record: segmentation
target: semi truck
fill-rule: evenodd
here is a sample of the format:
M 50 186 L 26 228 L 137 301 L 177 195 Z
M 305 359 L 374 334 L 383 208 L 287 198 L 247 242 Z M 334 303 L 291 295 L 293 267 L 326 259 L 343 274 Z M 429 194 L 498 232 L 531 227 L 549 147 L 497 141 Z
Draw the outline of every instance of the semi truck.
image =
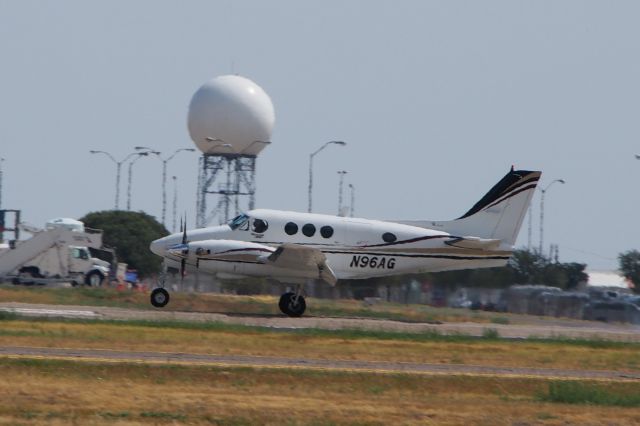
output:
M 46 284 L 52 282 L 68 282 L 74 285 L 84 284 L 94 286 L 100 286 L 105 279 L 109 277 L 111 263 L 91 256 L 91 249 L 102 249 L 102 231 L 85 228 L 83 223 L 72 219 L 60 218 L 47 222 L 45 229 L 37 229 L 33 227 L 22 228 L 33 234 L 32 238 L 23 241 L 19 240 L 11 240 L 7 247 L 0 249 L 0 277 L 4 280 L 10 280 L 15 284 Z

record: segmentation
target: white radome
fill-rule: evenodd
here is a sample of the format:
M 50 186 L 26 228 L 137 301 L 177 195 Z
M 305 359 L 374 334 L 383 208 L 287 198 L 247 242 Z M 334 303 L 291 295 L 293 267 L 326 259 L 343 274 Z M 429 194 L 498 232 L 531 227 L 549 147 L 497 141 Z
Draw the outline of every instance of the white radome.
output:
M 190 135 L 199 150 L 206 154 L 227 154 L 256 155 L 267 146 L 270 141 L 275 119 L 275 112 L 270 98 L 262 88 L 252 81 L 244 77 L 233 75 L 225 75 L 214 78 L 203 85 L 196 91 L 191 100 L 188 115 L 188 127 Z

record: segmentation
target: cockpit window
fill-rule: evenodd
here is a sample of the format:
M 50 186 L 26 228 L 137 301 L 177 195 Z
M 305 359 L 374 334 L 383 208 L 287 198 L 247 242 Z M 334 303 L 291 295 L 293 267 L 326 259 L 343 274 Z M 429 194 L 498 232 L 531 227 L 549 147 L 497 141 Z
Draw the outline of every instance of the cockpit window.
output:
M 268 226 L 268 224 L 265 220 L 257 218 L 253 220 L 253 232 L 258 233 L 263 233 L 267 230 Z
M 248 228 L 244 225 L 247 225 L 249 218 L 246 214 L 240 214 L 229 222 L 228 224 L 232 230 L 235 230 L 239 228 L 245 230 Z

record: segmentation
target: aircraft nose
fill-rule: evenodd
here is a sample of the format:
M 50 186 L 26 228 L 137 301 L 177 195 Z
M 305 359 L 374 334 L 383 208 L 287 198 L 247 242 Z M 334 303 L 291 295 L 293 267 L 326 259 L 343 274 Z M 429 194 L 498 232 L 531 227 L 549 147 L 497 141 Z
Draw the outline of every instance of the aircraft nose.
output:
M 155 240 L 150 243 L 150 251 L 159 256 L 163 256 L 165 251 L 165 248 L 162 239 L 157 239 L 159 240 Z

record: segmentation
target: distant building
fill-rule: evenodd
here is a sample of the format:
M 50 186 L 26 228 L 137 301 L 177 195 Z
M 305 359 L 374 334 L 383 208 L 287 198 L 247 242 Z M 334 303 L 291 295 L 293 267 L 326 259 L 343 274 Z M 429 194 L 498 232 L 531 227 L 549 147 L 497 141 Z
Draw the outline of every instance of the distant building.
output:
M 630 282 L 621 275 L 616 271 L 586 271 L 589 277 L 587 286 L 591 287 L 595 286 L 600 287 L 610 287 L 631 288 Z

